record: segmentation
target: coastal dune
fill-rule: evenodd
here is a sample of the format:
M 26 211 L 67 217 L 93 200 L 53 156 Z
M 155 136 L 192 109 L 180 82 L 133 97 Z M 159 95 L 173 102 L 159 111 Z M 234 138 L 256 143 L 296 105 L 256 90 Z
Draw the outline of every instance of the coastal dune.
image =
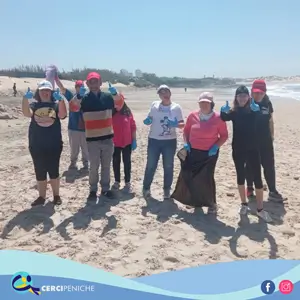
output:
M 0 234 L 0 249 L 15 249 L 40 252 L 58 256 L 94 266 L 126 277 L 135 277 L 193 266 L 244 259 L 299 259 L 300 241 L 300 168 L 300 133 L 299 128 L 300 103 L 291 99 L 271 97 L 274 106 L 276 167 L 278 189 L 289 199 L 285 205 L 265 201 L 265 207 L 274 219 L 274 224 L 265 224 L 253 215 L 249 215 L 249 222 L 241 223 L 238 212 L 239 204 L 235 173 L 231 152 L 231 125 L 228 124 L 230 135 L 228 142 L 222 147 L 216 169 L 217 197 L 219 212 L 217 219 L 198 210 L 186 207 L 175 201 L 162 201 L 162 191 L 163 171 L 160 163 L 152 186 L 153 200 L 145 201 L 141 195 L 146 156 L 148 127 L 142 124 L 152 101 L 158 99 L 155 90 L 141 90 L 129 89 L 119 86 L 123 90 L 137 123 L 137 149 L 133 154 L 132 181 L 137 195 L 131 199 L 121 193 L 112 201 L 101 201 L 97 204 L 86 204 L 89 186 L 87 174 L 67 172 L 69 161 L 69 147 L 67 135 L 67 120 L 62 121 L 64 146 L 61 162 L 61 193 L 63 204 L 55 209 L 50 203 L 42 207 L 31 208 L 30 204 L 37 195 L 33 166 L 28 150 L 27 134 L 29 121 L 20 115 L 11 120 L 0 120 L 1 155 L 0 160 Z M 172 99 L 183 107 L 185 117 L 193 110 L 197 109 L 197 98 L 202 90 L 190 89 L 186 92 L 182 89 L 172 89 Z M 17 89 L 25 91 L 30 83 L 32 90 L 36 85 L 35 79 L 16 79 L 1 77 L 0 93 L 5 94 L 12 88 L 13 80 L 16 80 Z M 225 100 L 233 100 L 233 92 L 214 90 L 217 112 Z M 20 106 L 21 98 L 1 96 L 0 103 L 8 107 Z M 179 161 L 175 157 L 174 187 L 180 170 Z M 183 146 L 182 133 L 178 131 L 178 150 Z M 74 83 L 64 81 L 65 87 L 73 88 Z M 49 187 L 47 200 L 51 200 L 51 191 Z M 255 211 L 255 203 L 251 203 L 250 207 Z

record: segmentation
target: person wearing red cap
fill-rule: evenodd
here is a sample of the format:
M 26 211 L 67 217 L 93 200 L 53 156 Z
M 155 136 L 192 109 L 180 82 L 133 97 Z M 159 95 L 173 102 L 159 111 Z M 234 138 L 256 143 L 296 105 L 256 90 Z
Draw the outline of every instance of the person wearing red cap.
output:
M 92 72 L 87 75 L 86 82 L 89 89 L 87 94 L 83 85 L 80 89 L 79 94 L 71 100 L 74 105 L 80 106 L 80 109 L 83 114 L 83 118 L 85 125 L 85 134 L 88 148 L 90 165 L 89 175 L 90 193 L 87 200 L 96 200 L 97 198 L 98 183 L 99 179 L 99 168 L 101 164 L 101 178 L 100 182 L 101 188 L 101 195 L 110 198 L 114 197 L 110 189 L 110 177 L 111 163 L 114 150 L 113 140 L 114 134 L 113 130 L 112 117 L 114 107 L 122 108 L 124 101 L 124 97 L 118 93 L 116 89 L 109 84 L 109 93 L 102 92 L 100 88 L 102 84 L 101 76 L 96 72 Z
M 68 132 L 70 148 L 70 161 L 69 170 L 77 170 L 77 162 L 80 150 L 81 150 L 82 162 L 83 166 L 83 170 L 88 170 L 88 152 L 87 143 L 85 137 L 85 131 L 83 117 L 82 112 L 80 112 L 78 107 L 74 106 L 71 101 L 74 96 L 72 92 L 68 89 L 66 89 L 60 80 L 58 76 L 56 76 L 55 81 L 57 85 L 66 99 L 69 103 L 69 113 Z M 76 94 L 78 94 L 80 89 L 84 84 L 82 80 L 77 80 L 75 83 Z
M 281 194 L 277 191 L 276 186 L 275 166 L 274 151 L 273 143 L 274 137 L 273 106 L 269 98 L 266 93 L 267 92 L 266 81 L 258 79 L 253 82 L 251 92 L 252 98 L 254 99 L 255 103 L 259 105 L 261 112 L 257 120 L 257 124 L 258 130 L 257 129 L 259 152 L 260 150 L 261 163 L 263 167 L 265 179 L 267 183 L 269 191 L 269 195 L 268 199 L 272 201 L 281 202 L 284 200 Z M 247 164 L 247 173 L 246 177 L 247 181 L 247 195 L 249 199 L 255 197 L 253 190 L 253 175 L 251 170 L 251 166 Z

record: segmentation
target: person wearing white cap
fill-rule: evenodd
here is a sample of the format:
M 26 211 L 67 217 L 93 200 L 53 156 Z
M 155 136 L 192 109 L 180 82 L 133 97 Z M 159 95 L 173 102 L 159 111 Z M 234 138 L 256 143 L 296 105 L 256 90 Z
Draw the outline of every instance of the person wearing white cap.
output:
M 143 194 L 146 199 L 151 196 L 150 188 L 155 174 L 160 156 L 162 155 L 163 162 L 164 176 L 163 190 L 164 194 L 164 199 L 170 199 L 170 193 L 173 180 L 174 161 L 177 145 L 177 141 L 176 128 L 184 128 L 184 123 L 183 114 L 180 105 L 171 101 L 171 89 L 166 85 L 161 85 L 157 90 L 160 100 L 152 103 L 147 117 L 144 121 L 144 125 L 149 125 L 150 129 L 148 138 L 147 161 L 143 184 Z
M 62 202 L 59 193 L 60 182 L 59 177 L 59 168 L 60 158 L 63 146 L 61 130 L 61 124 L 60 119 L 64 119 L 67 115 L 67 109 L 63 97 L 58 90 L 54 93 L 52 84 L 48 80 L 43 80 L 38 85 L 35 95 L 28 89 L 23 98 L 22 103 L 22 111 L 25 117 L 32 118 L 29 127 L 29 150 L 32 157 L 36 177 L 39 196 L 32 204 L 32 206 L 40 205 L 44 205 L 46 200 L 47 180 L 47 174 L 49 175 L 54 199 L 53 203 L 59 206 Z M 37 101 L 30 104 L 28 100 L 33 98 Z
M 206 182 L 192 182 L 196 185 L 190 191 L 192 198 L 195 203 L 195 207 L 208 206 L 208 212 L 213 214 L 217 212 L 216 197 L 216 189 L 214 177 L 214 174 L 219 152 L 219 148 L 225 143 L 228 138 L 228 133 L 226 123 L 221 120 L 219 113 L 213 112 L 214 104 L 213 95 L 209 92 L 203 92 L 199 98 L 199 110 L 193 112 L 188 116 L 184 130 L 184 138 L 185 142 L 184 147 L 188 153 L 187 158 L 188 164 L 194 168 L 198 166 L 206 166 L 205 176 L 201 177 Z M 203 188 L 199 191 L 198 186 L 205 186 L 205 189 Z

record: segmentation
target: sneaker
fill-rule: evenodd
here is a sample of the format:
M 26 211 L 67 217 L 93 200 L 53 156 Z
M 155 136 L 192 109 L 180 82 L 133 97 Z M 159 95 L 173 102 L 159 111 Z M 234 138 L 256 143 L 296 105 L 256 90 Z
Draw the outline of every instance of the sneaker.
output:
M 259 211 L 257 211 L 257 215 L 266 222 L 269 223 L 273 221 L 271 217 L 267 211 L 263 210 Z
M 91 200 L 96 200 L 97 198 L 97 193 L 94 191 L 90 191 L 90 192 L 87 199 L 90 201 Z
M 166 200 L 171 198 L 171 194 L 169 189 L 165 189 L 164 192 L 164 199 Z
M 143 197 L 146 199 L 151 197 L 151 193 L 150 189 L 143 189 Z
M 62 203 L 61 197 L 58 195 L 56 196 L 54 196 L 53 204 L 56 205 L 61 205 Z
M 126 183 L 123 189 L 124 192 L 129 194 L 133 194 L 134 193 L 133 190 L 131 183 Z
M 112 190 L 114 190 L 118 191 L 120 188 L 120 183 L 119 182 L 115 182 L 112 187 Z
M 241 204 L 239 212 L 240 215 L 244 215 L 248 214 L 248 213 L 250 210 L 248 206 L 249 205 L 245 205 Z
M 210 214 L 217 214 L 217 205 L 215 205 L 213 206 L 208 208 L 208 209 L 207 213 Z
M 248 187 L 246 191 L 247 195 L 247 198 L 250 200 L 255 200 L 256 198 L 256 194 L 255 196 L 253 188 Z
M 276 202 L 283 202 L 284 200 L 283 196 L 278 192 L 276 191 L 274 192 L 269 192 L 269 195 L 268 200 Z
M 108 190 L 110 191 L 101 191 L 101 195 L 109 199 L 113 199 L 114 197 L 112 191 Z
M 44 205 L 46 200 L 44 200 L 46 199 L 40 196 L 31 204 L 32 207 L 40 205 Z

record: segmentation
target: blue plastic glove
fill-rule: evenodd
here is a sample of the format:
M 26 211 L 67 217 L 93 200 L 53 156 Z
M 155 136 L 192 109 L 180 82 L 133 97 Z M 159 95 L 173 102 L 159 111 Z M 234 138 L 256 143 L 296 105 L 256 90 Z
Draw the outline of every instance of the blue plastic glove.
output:
M 152 118 L 148 116 L 143 122 L 145 125 L 151 125 L 152 123 Z
M 213 156 L 216 155 L 219 149 L 219 146 L 215 144 L 215 145 L 212 146 L 209 150 L 208 154 L 209 156 Z
M 251 100 L 250 109 L 254 112 L 260 111 L 260 109 L 259 105 L 255 103 L 254 99 L 252 98 Z
M 62 101 L 63 99 L 63 97 L 60 92 L 59 88 L 57 88 L 57 89 L 53 94 L 54 99 L 57 101 Z
M 28 89 L 24 96 L 27 100 L 28 98 L 28 100 L 33 98 L 33 94 L 28 86 Z
M 117 89 L 110 84 L 112 83 L 109 83 L 109 88 L 108 89 L 112 96 L 113 94 L 113 96 L 117 95 Z
M 226 101 L 226 105 L 222 106 L 221 108 L 221 112 L 226 113 L 228 113 L 230 110 L 231 109 L 229 105 L 228 101 Z
M 82 97 L 85 95 L 87 90 L 86 89 L 83 83 L 82 86 L 80 88 L 79 92 L 79 96 Z
M 176 127 L 174 128 L 178 127 L 178 121 L 176 117 L 174 120 L 168 119 L 168 125 L 171 127 Z
M 131 146 L 131 147 L 133 151 L 136 150 L 137 146 L 137 144 L 136 139 L 133 139 Z
M 191 150 L 191 147 L 189 143 L 185 143 L 184 145 L 184 149 L 188 152 L 192 151 Z

